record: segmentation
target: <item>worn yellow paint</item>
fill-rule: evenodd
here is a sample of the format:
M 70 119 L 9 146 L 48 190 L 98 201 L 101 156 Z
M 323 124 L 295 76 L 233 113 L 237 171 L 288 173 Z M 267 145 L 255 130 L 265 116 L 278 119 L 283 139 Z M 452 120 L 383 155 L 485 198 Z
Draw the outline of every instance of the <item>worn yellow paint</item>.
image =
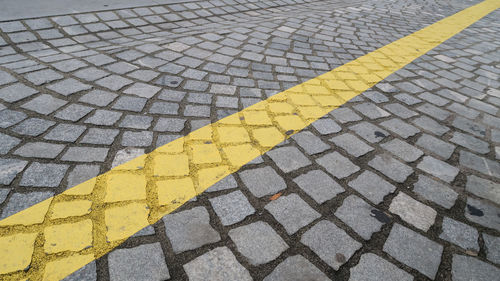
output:
M 217 182 L 304 128 L 322 116 L 353 98 L 489 13 L 500 7 L 500 0 L 487 0 L 420 30 L 324 74 L 284 91 L 228 117 L 204 127 L 94 178 L 5 219 L 0 222 L 0 280 L 59 280 L 91 261 L 104 255 L 136 232 L 156 221 Z

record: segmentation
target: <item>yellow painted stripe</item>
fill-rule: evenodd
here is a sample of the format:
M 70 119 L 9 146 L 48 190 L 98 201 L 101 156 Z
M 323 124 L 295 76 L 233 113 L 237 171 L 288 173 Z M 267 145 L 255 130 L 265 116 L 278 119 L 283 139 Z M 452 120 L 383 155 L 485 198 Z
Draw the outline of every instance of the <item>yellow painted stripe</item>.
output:
M 60 280 L 86 264 L 106 254 L 136 232 L 160 219 L 226 176 L 236 171 L 250 161 L 269 150 L 290 136 L 374 85 L 494 10 L 500 7 L 500 0 L 487 0 L 396 41 L 333 70 L 278 94 L 212 124 L 206 126 L 144 155 L 18 213 L 0 221 L 0 280 Z

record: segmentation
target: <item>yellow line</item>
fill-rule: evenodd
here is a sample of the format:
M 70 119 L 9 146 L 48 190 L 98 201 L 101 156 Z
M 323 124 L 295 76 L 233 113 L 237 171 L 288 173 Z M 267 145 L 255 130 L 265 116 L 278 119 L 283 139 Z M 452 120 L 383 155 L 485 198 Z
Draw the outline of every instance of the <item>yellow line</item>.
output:
M 136 232 L 160 219 L 212 185 L 278 144 L 287 138 L 374 85 L 494 10 L 500 7 L 500 0 L 488 0 L 464 10 L 313 79 L 298 85 L 176 140 L 64 192 L 0 221 L 0 280 L 60 280 L 93 260 L 103 256 Z

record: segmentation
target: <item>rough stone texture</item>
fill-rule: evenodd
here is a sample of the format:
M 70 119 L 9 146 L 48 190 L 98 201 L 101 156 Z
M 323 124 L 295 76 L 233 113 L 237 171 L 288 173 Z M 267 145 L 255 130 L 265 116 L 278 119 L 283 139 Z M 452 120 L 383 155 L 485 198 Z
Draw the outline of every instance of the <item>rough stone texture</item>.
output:
M 489 260 L 497 264 L 498 265 L 500 265 L 500 237 L 497 237 L 486 234 L 483 233 L 483 238 L 486 250 L 487 258 Z
M 183 266 L 189 279 L 195 281 L 215 280 L 222 281 L 232 281 L 234 280 L 249 281 L 253 280 L 248 272 L 236 259 L 233 253 L 226 247 L 218 247 L 194 259 Z
M 311 164 L 311 161 L 300 152 L 297 148 L 293 147 L 282 147 L 280 148 L 274 149 L 267 153 L 267 154 L 285 174 L 286 173 L 293 171 Z
M 421 162 L 417 166 L 417 168 L 422 170 L 443 180 L 447 182 L 452 182 L 458 174 L 459 169 L 448 164 L 442 161 L 436 159 L 430 156 L 425 156 Z
M 441 261 L 441 258 L 443 247 L 436 243 L 413 231 L 398 224 L 394 224 L 388 237 L 384 245 L 383 250 L 390 255 L 399 261 L 415 269 L 421 273 L 432 279 L 434 279 Z
M 142 245 L 132 248 L 114 250 L 108 257 L 110 280 L 142 280 L 146 281 L 153 280 L 163 280 L 170 279 L 170 276 L 160 243 Z
M 231 225 L 239 222 L 246 218 L 246 217 L 255 213 L 255 210 L 241 191 L 238 190 L 231 193 L 217 197 L 209 199 L 210 202 L 215 212 L 224 226 Z
M 274 194 L 286 188 L 286 185 L 283 179 L 270 167 L 263 167 L 265 168 L 260 168 L 242 171 L 239 174 L 243 182 L 253 195 L 257 197 L 262 197 L 268 195 Z
M 379 171 L 391 179 L 397 182 L 402 183 L 413 173 L 413 169 L 411 167 L 404 164 L 385 154 L 381 154 L 383 155 L 378 155 L 370 161 L 369 160 L 368 165 Z
M 341 206 L 336 210 L 335 215 L 337 217 L 349 226 L 365 240 L 369 240 L 374 232 L 378 232 L 384 224 L 391 219 L 378 210 L 372 207 L 362 199 L 354 195 L 350 195 L 349 197 L 345 198 Z
M 476 176 L 472 175 L 467 177 L 466 190 L 471 193 L 483 198 L 490 200 L 495 203 L 500 204 L 500 183 L 496 183 Z
M 337 178 L 340 179 L 344 178 L 360 170 L 360 168 L 352 163 L 351 161 L 337 152 L 333 152 L 316 159 L 316 162 L 327 170 L 331 174 Z
M 395 265 L 376 255 L 371 253 L 367 253 L 362 255 L 358 264 L 350 269 L 350 276 L 349 281 L 412 281 L 414 277 L 409 274 Z
M 5 159 L 0 159 L 0 184 L 7 185 L 9 185 L 20 172 L 25 168 L 28 163 L 27 161 L 15 159 L 3 158 Z
M 294 179 L 294 182 L 306 193 L 317 202 L 321 204 L 335 197 L 336 195 L 345 191 L 340 185 L 324 172 L 320 170 L 313 170 L 302 175 Z
M 330 139 L 330 141 L 347 151 L 347 153 L 356 157 L 359 157 L 373 150 L 374 149 L 353 135 L 348 133 L 347 133 L 335 137 Z
M 471 280 L 478 281 L 489 281 L 498 279 L 500 273 L 500 269 L 491 265 L 481 261 L 473 257 L 464 256 L 460 255 L 453 255 L 452 270 L 451 272 L 453 281 L 467 281 Z
M 54 187 L 58 186 L 65 174 L 69 166 L 61 164 L 47 164 L 35 162 L 28 167 L 24 173 L 20 183 L 21 186 L 49 187 Z
M 392 201 L 389 207 L 389 211 L 401 217 L 405 221 L 419 229 L 426 231 L 434 224 L 435 219 L 437 215 L 436 211 L 430 207 L 414 199 L 404 193 L 400 192 Z
M 235 244 L 238 251 L 247 258 L 248 262 L 254 266 L 267 263 L 275 259 L 289 247 L 275 231 L 266 222 L 259 221 L 257 222 L 253 223 L 236 228 L 229 231 L 229 235 Z
M 220 235 L 210 226 L 209 219 L 209 215 L 207 211 L 204 207 L 195 207 L 195 208 L 177 213 L 167 215 L 163 219 L 165 226 L 165 230 L 175 253 L 185 252 L 184 251 L 196 249 L 204 245 L 216 242 L 220 240 Z
M 442 206 L 448 209 L 454 205 L 458 195 L 455 191 L 448 186 L 435 180 L 423 175 L 418 175 L 418 181 L 414 185 L 413 191 L 418 194 L 424 198 Z
M 500 218 L 498 215 L 500 212 L 500 208 L 497 207 L 491 204 L 487 203 L 482 200 L 478 200 L 468 196 L 467 200 L 467 204 L 465 210 L 465 217 L 469 220 L 473 222 L 477 223 L 489 228 L 493 228 L 500 231 Z
M 387 195 L 394 192 L 397 188 L 374 173 L 369 171 L 365 171 L 355 179 L 349 182 L 348 185 L 353 188 L 364 196 L 373 203 L 378 204 L 383 201 L 383 198 Z
M 330 221 L 322 220 L 316 224 L 310 229 L 302 235 L 301 242 L 308 247 L 326 263 L 337 271 L 341 265 L 348 261 L 357 250 L 361 248 L 361 244 L 352 238 L 343 230 L 338 227 Z
M 306 280 L 323 281 L 331 281 L 328 277 L 316 267 L 303 257 L 299 255 L 295 255 L 287 258 L 282 262 L 267 276 L 262 280 L 267 281 L 302 281 Z
M 479 251 L 479 247 L 478 240 L 479 236 L 478 231 L 474 228 L 465 224 L 452 219 L 447 217 L 444 217 L 442 225 L 442 232 L 439 237 L 442 239 L 457 245 L 466 250 L 473 250 L 477 252 Z
M 275 219 L 284 227 L 286 231 L 289 235 L 293 234 L 303 227 L 309 224 L 316 219 L 320 217 L 320 214 L 313 209 L 304 201 L 296 194 L 291 194 L 286 196 L 282 196 L 266 205 L 265 209 L 270 212 Z

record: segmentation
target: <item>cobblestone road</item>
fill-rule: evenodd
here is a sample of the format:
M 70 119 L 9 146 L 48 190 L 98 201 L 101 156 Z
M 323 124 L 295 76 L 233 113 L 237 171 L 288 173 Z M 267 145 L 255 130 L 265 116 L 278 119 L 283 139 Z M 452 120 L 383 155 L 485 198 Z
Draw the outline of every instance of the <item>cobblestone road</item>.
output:
M 66 280 L 347 280 L 499 280 L 500 270 L 500 13 L 498 9 L 397 72 L 240 169 L 156 223 L 141 230 L 109 253 L 69 276 Z M 2 219 L 202 127 L 357 58 L 479 2 L 475 1 L 319 1 L 290 0 L 254 1 L 214 0 L 0 23 L 0 215 Z M 47 246 L 55 258 L 86 250 L 83 244 L 69 251 Z M 0 273 L 10 273 L 6 267 L 0 267 Z

